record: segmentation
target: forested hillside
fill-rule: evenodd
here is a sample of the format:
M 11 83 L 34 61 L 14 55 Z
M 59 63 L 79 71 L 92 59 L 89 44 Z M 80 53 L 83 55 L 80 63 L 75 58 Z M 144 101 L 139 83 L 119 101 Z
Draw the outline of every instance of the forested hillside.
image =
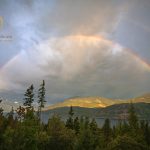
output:
M 0 150 L 150 150 L 150 126 L 149 121 L 145 120 L 139 119 L 139 113 L 137 116 L 138 109 L 143 109 L 149 111 L 148 104 L 141 103 L 140 105 L 136 104 L 113 105 L 106 108 L 93 110 L 92 108 L 90 113 L 94 115 L 89 117 L 84 113 L 90 110 L 85 108 L 83 109 L 70 107 L 66 115 L 67 117 L 64 121 L 55 111 L 50 115 L 47 123 L 42 123 L 42 110 L 46 102 L 45 97 L 45 82 L 43 81 L 38 91 L 38 111 L 34 111 L 33 103 L 35 100 L 34 86 L 32 85 L 27 89 L 24 95 L 24 107 L 20 106 L 16 110 L 12 109 L 7 115 L 4 115 L 2 107 L 0 110 Z M 122 110 L 124 106 L 127 113 L 126 117 L 119 121 L 117 124 L 113 125 L 107 115 L 113 114 L 115 115 Z M 98 114 L 102 113 L 105 120 L 103 124 L 99 127 L 93 116 L 101 116 Z M 78 113 L 75 112 L 78 110 Z M 116 113 L 113 111 L 116 110 Z M 107 109 L 107 113 L 105 112 Z

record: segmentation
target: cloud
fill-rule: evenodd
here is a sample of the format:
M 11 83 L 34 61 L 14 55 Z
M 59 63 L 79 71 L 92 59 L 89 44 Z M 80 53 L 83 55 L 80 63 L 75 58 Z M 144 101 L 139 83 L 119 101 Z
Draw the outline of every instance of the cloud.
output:
M 13 32 L 14 39 L 14 43 L 17 43 L 20 47 L 20 49 L 27 49 L 37 43 L 44 39 L 44 40 L 52 36 L 59 36 L 79 34 L 93 34 L 103 32 L 107 33 L 112 31 L 117 19 L 120 12 L 120 8 L 119 7 L 122 3 L 117 0 L 110 1 L 96 0 L 93 1 L 89 0 L 85 0 L 79 1 L 81 0 L 71 1 L 65 0 L 61 1 L 55 0 L 47 0 L 43 1 L 31 0 L 30 2 L 25 0 L 21 1 L 17 0 L 14 0 L 10 2 L 7 0 L 0 3 L 2 3 L 1 7 L 4 15 L 5 23 L 5 27 L 6 29 L 10 28 Z
M 0 31 L 0 34 L 12 35 L 13 39 L 11 42 L 7 43 L 1 42 L 0 45 L 1 52 L 0 53 L 0 66 L 4 65 L 8 61 L 14 57 L 23 50 L 29 49 L 35 45 L 52 37 L 69 36 L 67 35 L 83 34 L 87 35 L 94 34 L 102 34 L 108 35 L 113 29 L 116 23 L 122 2 L 118 0 L 109 1 L 97 0 L 91 1 L 93 0 L 78 0 L 74 1 L 62 0 L 63 1 L 55 0 L 42 0 L 44 1 L 36 0 L 21 0 L 23 1 L 15 0 L 10 1 L 8 0 L 0 0 L 0 14 L 4 19 L 4 25 L 3 30 Z
M 63 1 L 55 0 L 21 0 L 23 1 L 15 0 L 10 1 L 6 0 L 1 0 L 0 9 L 5 20 L 5 27 L 3 31 L 10 32 L 13 36 L 13 42 L 8 44 L 0 44 L 0 49 L 2 49 L 2 59 L 5 63 L 0 71 L 0 90 L 5 92 L 10 91 L 18 91 L 23 92 L 32 82 L 37 87 L 44 78 L 46 81 L 47 95 L 51 102 L 57 99 L 73 96 L 100 95 L 100 96 L 125 98 L 141 94 L 149 89 L 150 74 L 149 70 L 149 66 L 144 63 L 131 52 L 127 50 L 119 44 L 109 40 L 108 39 L 117 28 L 120 23 L 120 17 L 128 5 L 122 1 L 118 0 L 107 1 L 101 0 L 78 0 L 74 1 L 62 0 Z
M 102 37 L 94 36 L 74 35 L 76 36 L 68 36 L 53 38 L 51 38 L 33 47 L 27 51 L 23 51 L 6 65 L 1 71 L 0 81 L 2 81 L 7 85 L 6 89 L 12 90 L 14 88 L 17 90 L 21 89 L 24 90 L 28 85 L 32 83 L 39 84 L 42 79 L 46 79 L 47 90 L 48 96 L 52 102 L 52 100 L 58 98 L 73 96 L 99 95 L 109 97 L 122 97 L 133 96 L 136 92 L 137 96 L 139 92 L 147 90 L 150 84 L 149 81 L 150 70 L 149 66 L 143 63 L 139 58 L 135 56 L 124 48 L 117 44 Z
M 118 41 L 120 44 L 132 49 L 137 53 L 144 59 L 146 59 L 147 62 L 150 63 L 150 52 L 149 50 L 150 44 L 148 40 L 150 37 L 150 30 L 149 25 L 150 27 L 150 21 L 148 17 L 150 14 L 149 7 L 150 9 L 150 1 L 148 0 L 139 1 L 137 0 L 133 0 L 132 2 L 130 1 L 126 1 L 127 5 L 126 4 L 127 11 L 124 13 L 122 14 L 121 12 L 120 22 L 121 23 L 117 24 L 115 32 L 113 34 L 115 41 Z

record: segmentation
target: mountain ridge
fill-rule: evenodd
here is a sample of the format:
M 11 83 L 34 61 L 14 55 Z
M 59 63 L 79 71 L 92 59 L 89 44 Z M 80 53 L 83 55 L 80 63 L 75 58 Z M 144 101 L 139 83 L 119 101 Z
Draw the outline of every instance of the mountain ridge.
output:
M 75 107 L 92 108 L 105 108 L 109 106 L 111 106 L 117 104 L 131 103 L 138 103 L 142 102 L 146 103 L 150 103 L 150 93 L 148 93 L 134 98 L 133 98 L 125 100 L 121 99 L 113 99 L 107 98 L 96 96 L 90 97 L 92 96 L 82 97 L 78 97 L 80 96 L 73 97 L 66 99 L 62 102 L 58 102 L 58 103 L 47 106 L 41 110 L 44 111 L 51 110 L 56 108 L 67 107 L 73 106 Z M 20 102 L 16 102 L 16 103 L 12 101 L 2 99 L 2 103 L 0 103 L 0 107 L 2 107 L 3 108 L 5 112 L 9 112 L 12 108 L 13 107 L 15 111 L 19 106 L 24 105 Z
M 99 124 L 102 120 L 102 122 L 107 118 L 112 119 L 110 120 L 117 122 L 115 121 L 127 120 L 128 118 L 129 113 L 128 111 L 130 107 L 130 104 L 128 103 L 123 103 L 121 104 L 116 104 L 112 105 L 102 108 L 93 108 L 77 107 L 73 107 L 74 115 L 74 117 L 89 117 L 90 119 L 95 118 L 98 123 L 99 121 Z M 70 109 L 69 107 L 61 107 L 57 108 L 51 109 L 44 111 L 42 111 L 42 120 L 45 122 L 47 122 L 50 117 L 57 114 L 59 116 L 64 120 L 65 120 L 69 117 L 68 113 Z M 145 120 L 150 121 L 150 103 L 134 103 L 134 105 L 135 111 L 139 120 Z
M 88 96 L 89 97 L 77 97 L 66 99 L 62 102 L 57 103 L 49 106 L 43 109 L 43 111 L 46 111 L 52 109 L 63 107 L 68 107 L 72 106 L 76 107 L 93 108 L 103 108 L 113 105 L 117 104 L 134 103 L 150 103 L 150 93 L 140 96 L 138 96 L 138 97 L 125 100 L 119 99 L 113 99 L 96 96 L 92 97 Z

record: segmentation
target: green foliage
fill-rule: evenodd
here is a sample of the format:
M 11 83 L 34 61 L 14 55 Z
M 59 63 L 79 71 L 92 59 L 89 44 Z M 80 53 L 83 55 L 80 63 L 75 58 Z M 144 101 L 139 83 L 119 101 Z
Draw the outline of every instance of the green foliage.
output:
M 107 144 L 107 141 L 111 141 L 112 136 L 112 132 L 110 124 L 110 120 L 108 119 L 106 119 L 102 128 L 103 136 L 104 136 L 104 140 Z
M 19 122 L 20 120 L 21 122 L 23 118 L 24 120 L 25 114 L 25 108 L 24 108 L 20 106 L 19 105 L 19 109 L 18 107 L 16 111 Z
M 45 97 L 46 88 L 45 90 L 45 81 L 43 80 L 41 85 L 40 86 L 39 90 L 38 91 L 38 97 L 39 111 L 38 109 L 39 113 L 39 117 L 41 121 L 41 115 L 42 107 L 43 109 L 46 102 Z
M 128 122 L 124 120 L 123 122 L 121 121 L 115 126 L 115 130 L 113 127 L 113 134 L 114 138 L 118 135 L 120 135 L 121 136 L 125 134 L 129 134 L 130 132 L 130 128 L 128 123 L 126 123 Z
M 90 124 L 90 129 L 94 135 L 95 133 L 96 135 L 98 128 L 97 124 L 95 120 L 95 119 L 92 119 L 91 123 Z
M 47 124 L 40 124 L 38 119 L 35 114 L 33 109 L 27 109 L 24 118 L 22 118 L 22 121 L 13 118 L 13 112 L 11 111 L 7 117 L 1 116 L 0 125 L 0 150 L 48 150 L 50 149 L 55 150 L 128 150 L 132 149 L 137 150 L 148 150 L 150 133 L 150 128 L 148 122 L 142 122 L 136 132 L 136 136 L 135 137 L 130 133 L 132 129 L 130 128 L 130 124 L 127 122 L 120 122 L 117 126 L 111 127 L 110 124 L 111 124 L 109 119 L 106 119 L 104 124 L 101 129 L 97 125 L 96 121 L 93 119 L 91 120 L 87 117 L 81 117 L 81 120 L 77 117 L 73 118 L 73 129 L 68 128 L 59 116 L 55 115 L 50 118 Z M 132 130 L 135 131 L 135 129 Z
M 3 114 L 3 110 L 4 109 L 0 108 L 0 116 L 4 115 Z
M 144 135 L 143 133 L 144 136 L 144 140 L 149 147 L 150 145 L 150 130 L 149 123 L 147 121 L 144 126 L 143 128 L 142 126 L 143 131 Z
M 28 122 L 21 124 L 15 131 L 14 135 L 13 136 L 14 144 L 13 148 L 18 150 L 20 149 L 24 150 L 28 149 L 29 150 L 34 150 L 32 149 L 36 150 L 37 148 L 37 139 L 36 135 L 37 131 L 38 131 L 36 125 L 35 127 L 33 122 L 33 126 L 31 126 L 31 122 L 29 123 L 30 122 L 26 123 Z
M 73 131 L 65 127 L 64 121 L 63 123 L 60 118 L 61 117 L 55 116 L 53 116 L 53 117 L 49 119 L 47 128 L 47 132 L 49 136 L 49 141 L 48 146 L 52 148 L 50 149 L 57 150 L 71 150 L 73 149 L 74 139 L 75 135 Z
M 31 108 L 32 106 L 32 104 L 34 100 L 34 93 L 33 92 L 34 88 L 33 83 L 26 91 L 24 95 L 25 96 L 24 101 L 24 106 L 28 106 L 26 107 Z
M 71 105 L 69 112 L 70 117 L 73 117 L 74 113 L 73 108 Z
M 94 136 L 90 130 L 91 129 L 86 129 L 82 131 L 81 132 L 81 133 L 78 139 L 76 146 L 76 150 L 94 150 L 95 149 L 94 142 Z
M 84 126 L 85 129 L 88 129 L 89 127 L 90 122 L 89 117 L 85 117 Z
M 2 109 L 0 109 L 0 150 L 150 150 L 150 127 L 149 122 L 145 121 L 139 121 L 135 109 L 132 103 L 129 109 L 129 115 L 128 120 L 121 121 L 116 125 L 112 127 L 109 119 L 106 119 L 102 127 L 98 127 L 97 123 L 95 119 L 91 119 L 87 117 L 82 117 L 74 116 L 74 112 L 73 107 L 70 107 L 68 119 L 64 123 L 58 115 L 54 115 L 48 119 L 48 123 L 41 123 L 38 118 L 32 104 L 34 99 L 33 86 L 32 84 L 27 90 L 25 94 L 25 108 L 20 106 L 16 111 L 16 119 L 15 117 L 13 108 L 7 115 L 4 115 Z M 44 80 L 38 93 L 39 95 L 39 104 L 40 108 L 44 107 L 45 99 L 45 83 Z
M 111 142 L 108 146 L 108 150 L 134 150 L 132 149 L 137 150 L 147 150 L 149 149 L 145 146 L 144 146 L 136 141 L 132 138 L 127 136 L 121 136 L 123 137 L 119 136 Z
M 45 81 L 43 80 L 42 84 L 41 84 L 39 89 L 38 92 L 38 96 L 39 100 L 38 98 L 39 107 L 43 108 L 45 103 L 46 103 L 45 96 L 45 91 L 46 93 L 45 86 Z
M 79 134 L 80 130 L 80 122 L 78 117 L 77 116 L 74 120 L 74 129 L 76 134 Z
M 136 129 L 134 130 L 138 129 L 138 120 L 137 116 L 135 112 L 135 109 L 132 103 L 130 104 L 129 113 L 129 117 L 128 118 L 129 126 L 133 129 L 131 130 Z
M 37 145 L 39 150 L 44 150 L 48 149 L 49 137 L 46 131 L 39 131 L 37 134 Z
M 66 122 L 66 127 L 73 130 L 74 128 L 74 123 L 73 116 L 74 114 L 72 106 L 71 105 L 68 115 L 69 113 L 69 117 Z

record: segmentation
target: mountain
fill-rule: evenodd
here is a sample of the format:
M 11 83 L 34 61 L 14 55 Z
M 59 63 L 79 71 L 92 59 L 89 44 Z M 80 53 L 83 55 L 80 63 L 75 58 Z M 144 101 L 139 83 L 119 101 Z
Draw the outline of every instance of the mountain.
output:
M 145 94 L 147 95 L 140 96 L 136 98 L 125 100 L 116 100 L 99 97 L 77 97 L 71 98 L 59 103 L 46 107 L 42 112 L 42 121 L 47 122 L 50 117 L 55 114 L 57 114 L 62 117 L 63 120 L 66 120 L 68 117 L 69 107 L 72 106 L 74 110 L 75 116 L 87 116 L 90 118 L 95 118 L 98 123 L 98 124 L 102 124 L 104 122 L 104 118 L 110 118 L 114 125 L 117 119 L 117 121 L 121 119 L 126 119 L 128 116 L 128 109 L 130 105 L 131 102 L 134 103 L 135 109 L 137 114 L 140 120 L 141 119 L 150 120 L 150 94 Z M 1 104 L 0 102 L 0 107 L 2 107 L 3 108 L 5 112 L 9 112 L 12 108 L 13 107 L 15 111 L 19 106 L 23 104 L 19 103 L 13 102 L 7 100 L 3 100 Z
M 108 118 L 123 119 L 127 119 L 128 115 L 128 112 L 130 105 L 129 103 L 126 103 L 122 104 L 117 104 L 109 106 L 105 108 L 99 109 L 97 115 L 96 113 L 96 117 L 103 117 L 107 118 L 108 116 Z M 135 103 L 133 104 L 137 115 L 139 119 L 143 119 L 150 120 L 150 103 L 145 103 L 141 102 L 143 103 L 139 102 L 141 103 Z
M 121 100 L 109 99 L 101 97 L 76 97 L 64 100 L 63 102 L 57 103 L 49 106 L 45 108 L 44 109 L 42 113 L 43 119 L 43 121 L 47 121 L 49 117 L 53 115 L 53 114 L 57 114 L 61 116 L 65 120 L 68 116 L 69 107 L 72 106 L 73 106 L 75 114 L 75 116 L 87 116 L 91 118 L 96 118 L 97 121 L 104 120 L 104 118 L 109 118 L 115 120 L 122 119 L 126 119 L 128 115 L 128 109 L 130 105 L 131 102 L 134 103 L 135 109 L 137 114 L 140 119 L 143 119 L 150 120 L 150 94 L 145 94 L 145 95 L 130 99 L 126 100 Z
M 115 104 L 116 102 L 113 100 L 105 98 L 99 97 L 77 97 L 73 98 L 67 99 L 62 102 L 51 105 L 44 109 L 44 110 L 55 109 L 53 108 L 68 107 L 73 106 L 80 107 L 91 108 L 104 107 Z
M 130 100 L 128 100 L 128 102 L 131 101 L 135 103 L 143 102 L 148 103 L 150 103 L 150 93 L 147 93 L 147 94 L 134 98 Z
M 150 93 L 134 98 L 126 100 L 112 99 L 105 98 L 101 97 L 74 97 L 67 99 L 62 102 L 57 103 L 44 108 L 43 111 L 51 110 L 56 108 L 67 107 L 74 106 L 74 107 L 91 108 L 103 108 L 117 104 L 133 103 L 138 103 L 142 102 L 146 103 L 150 103 Z M 21 103 L 10 101 L 5 99 L 5 100 L 2 101 L 2 103 L 0 103 L 0 107 L 2 107 L 3 108 L 5 112 L 9 112 L 12 108 L 13 107 L 15 111 L 20 105 L 22 105 Z M 35 105 L 34 103 L 35 107 L 38 107 Z
M 100 122 L 106 118 L 110 118 L 113 121 L 127 119 L 128 115 L 128 110 L 130 106 L 130 104 L 128 103 L 125 103 L 121 104 L 116 104 L 102 108 L 91 108 L 77 107 L 73 107 L 74 113 L 75 116 L 79 116 L 79 117 L 83 116 L 87 116 L 90 118 L 94 118 L 98 121 L 96 122 Z M 60 107 L 58 108 L 50 109 L 42 112 L 42 118 L 44 122 L 47 122 L 48 118 L 55 114 L 60 115 L 62 119 L 66 120 L 67 117 L 68 119 L 68 113 L 70 108 L 68 107 Z M 144 120 L 150 120 L 150 103 L 135 103 L 134 105 L 136 113 L 139 119 Z
M 45 108 L 44 111 L 57 108 L 64 107 L 68 107 L 73 106 L 77 107 L 94 108 L 102 108 L 116 104 L 131 103 L 131 102 L 134 103 L 138 103 L 142 102 L 146 103 L 150 103 L 150 94 L 146 94 L 144 95 L 139 97 L 126 100 L 112 99 L 105 98 L 101 97 L 78 97 L 67 99 L 62 102 L 51 105 Z

